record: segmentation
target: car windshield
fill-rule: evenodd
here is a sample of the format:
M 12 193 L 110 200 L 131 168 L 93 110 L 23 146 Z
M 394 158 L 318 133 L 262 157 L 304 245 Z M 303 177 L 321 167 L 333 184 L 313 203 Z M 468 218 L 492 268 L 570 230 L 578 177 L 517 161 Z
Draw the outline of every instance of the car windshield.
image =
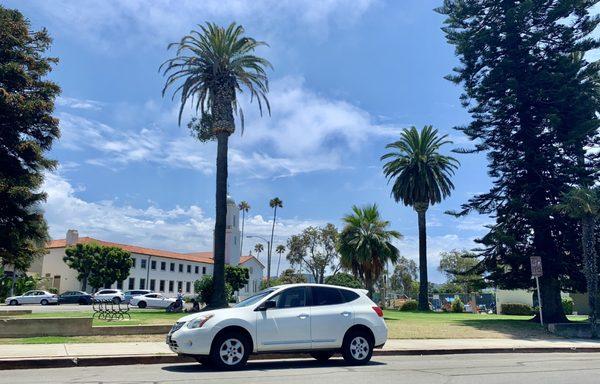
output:
M 256 303 L 266 296 L 272 293 L 277 289 L 275 288 L 270 288 L 259 292 L 255 295 L 251 296 L 235 305 L 233 306 L 236 307 L 246 307 L 252 305 Z

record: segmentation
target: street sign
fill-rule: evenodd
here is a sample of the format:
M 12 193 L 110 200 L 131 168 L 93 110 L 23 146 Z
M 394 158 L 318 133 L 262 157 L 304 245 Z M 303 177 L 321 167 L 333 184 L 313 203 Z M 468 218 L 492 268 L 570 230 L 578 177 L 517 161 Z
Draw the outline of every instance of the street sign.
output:
M 531 271 L 532 277 L 541 277 L 543 274 L 541 257 L 537 256 L 531 256 L 530 259 L 531 267 Z

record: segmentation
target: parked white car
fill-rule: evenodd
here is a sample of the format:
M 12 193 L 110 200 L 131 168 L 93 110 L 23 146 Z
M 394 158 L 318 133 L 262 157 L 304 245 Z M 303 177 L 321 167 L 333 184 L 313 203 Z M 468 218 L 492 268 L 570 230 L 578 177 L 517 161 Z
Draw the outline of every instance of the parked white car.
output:
M 33 304 L 39 304 L 43 305 L 52 304 L 58 304 L 58 295 L 46 291 L 40 290 L 33 290 L 27 292 L 22 295 L 9 297 L 4 301 L 8 305 Z
M 93 299 L 96 301 L 111 301 L 116 304 L 120 303 L 124 301 L 124 295 L 122 291 L 117 289 L 102 289 L 93 295 Z
M 262 291 L 230 308 L 203 312 L 186 316 L 176 322 L 167 336 L 167 343 L 172 351 L 184 356 L 190 356 L 203 363 L 207 363 L 219 369 L 235 369 L 243 367 L 251 353 L 308 352 L 319 361 L 325 361 L 339 351 L 348 364 L 365 364 L 370 360 L 374 348 L 382 347 L 387 339 L 387 329 L 381 309 L 365 295 L 367 291 L 327 285 L 305 284 L 293 284 L 273 287 Z
M 167 308 L 175 303 L 176 299 L 172 298 L 168 298 L 159 293 L 147 293 L 149 294 L 135 296 L 130 299 L 130 305 L 134 306 L 138 306 L 140 308 Z

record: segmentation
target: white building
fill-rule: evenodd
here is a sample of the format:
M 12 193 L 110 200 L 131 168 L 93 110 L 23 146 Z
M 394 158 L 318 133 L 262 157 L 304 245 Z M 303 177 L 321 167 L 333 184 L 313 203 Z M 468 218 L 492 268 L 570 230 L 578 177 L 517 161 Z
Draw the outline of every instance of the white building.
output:
M 206 275 L 211 275 L 213 270 L 213 256 L 212 252 L 181 253 L 110 242 L 89 237 L 79 237 L 77 230 L 68 230 L 65 239 L 52 240 L 47 247 L 48 253 L 34 261 L 28 272 L 43 277 L 48 282 L 47 286 L 55 288 L 60 292 L 71 290 L 82 290 L 82 284 L 77 278 L 77 272 L 66 265 L 63 259 L 66 247 L 80 243 L 96 243 L 107 246 L 115 246 L 130 252 L 134 262 L 129 275 L 124 281 L 118 282 L 107 288 L 114 288 L 126 290 L 139 289 L 148 289 L 163 293 L 168 296 L 174 296 L 180 288 L 185 295 L 194 293 L 194 282 Z M 254 256 L 240 256 L 239 210 L 233 199 L 228 198 L 225 258 L 226 263 L 230 265 L 241 265 L 250 269 L 250 277 L 248 285 L 238 293 L 241 298 L 257 292 L 260 288 L 264 267 Z

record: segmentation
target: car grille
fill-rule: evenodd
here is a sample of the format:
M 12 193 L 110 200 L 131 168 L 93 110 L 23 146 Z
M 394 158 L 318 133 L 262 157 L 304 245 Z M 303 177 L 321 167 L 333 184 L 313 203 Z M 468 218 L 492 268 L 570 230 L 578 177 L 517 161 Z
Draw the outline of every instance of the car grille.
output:
M 185 323 L 186 322 L 176 322 L 172 327 L 170 333 L 171 334 L 175 332 L 181 328 L 182 328 Z

